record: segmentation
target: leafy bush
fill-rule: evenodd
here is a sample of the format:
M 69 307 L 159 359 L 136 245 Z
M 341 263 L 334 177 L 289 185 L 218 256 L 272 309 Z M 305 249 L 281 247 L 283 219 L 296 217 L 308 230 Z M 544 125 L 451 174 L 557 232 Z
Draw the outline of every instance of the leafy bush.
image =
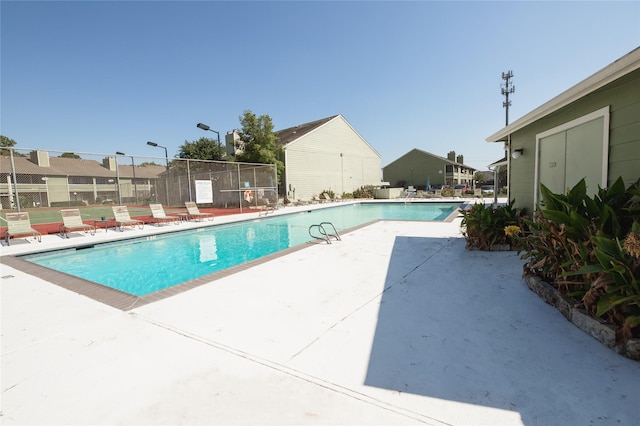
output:
M 455 191 L 451 188 L 443 188 L 441 191 L 441 196 L 444 197 L 452 197 L 455 195 Z
M 324 190 L 320 193 L 325 194 L 327 194 L 332 200 L 335 199 L 335 195 L 334 191 L 330 190 Z
M 490 250 L 492 246 L 498 245 L 513 244 L 517 241 L 519 241 L 516 235 L 520 232 L 523 226 L 526 212 L 522 209 L 515 209 L 513 200 L 505 205 L 494 206 L 482 203 L 477 203 L 471 206 L 468 210 L 460 209 L 462 216 L 462 220 L 461 224 L 462 232 L 467 241 L 466 248 L 477 248 L 483 250 Z
M 542 206 L 531 220 L 525 221 L 530 234 L 519 238 L 524 252 L 522 258 L 528 260 L 524 268 L 526 272 L 539 276 L 554 286 L 562 293 L 579 301 L 588 313 L 617 326 L 616 336 L 619 341 L 640 335 L 640 288 L 638 283 L 640 272 L 640 180 L 625 189 L 622 179 L 618 178 L 610 188 L 602 189 L 592 198 L 586 195 L 586 184 L 583 179 L 565 194 L 555 194 L 541 184 Z
M 375 194 L 375 187 L 370 185 L 366 186 L 364 186 L 360 188 L 353 191 L 353 198 L 374 198 Z

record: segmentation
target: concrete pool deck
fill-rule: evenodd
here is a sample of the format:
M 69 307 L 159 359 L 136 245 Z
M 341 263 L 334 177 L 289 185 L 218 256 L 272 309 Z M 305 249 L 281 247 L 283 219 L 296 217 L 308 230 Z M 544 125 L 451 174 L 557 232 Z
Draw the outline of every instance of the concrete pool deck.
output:
M 521 278 L 522 262 L 514 252 L 466 251 L 457 218 L 451 223 L 381 221 L 344 235 L 340 243 L 315 244 L 176 295 L 125 312 L 2 264 L 1 283 L 2 393 L 0 422 L 5 425 L 123 425 L 306 424 L 559 425 L 637 424 L 640 414 L 640 364 L 612 351 L 578 329 L 528 289 Z M 2 255 L 71 244 L 56 236 L 44 236 L 43 242 L 2 247 Z M 94 237 L 76 237 L 76 241 L 119 237 L 157 230 L 99 233 Z

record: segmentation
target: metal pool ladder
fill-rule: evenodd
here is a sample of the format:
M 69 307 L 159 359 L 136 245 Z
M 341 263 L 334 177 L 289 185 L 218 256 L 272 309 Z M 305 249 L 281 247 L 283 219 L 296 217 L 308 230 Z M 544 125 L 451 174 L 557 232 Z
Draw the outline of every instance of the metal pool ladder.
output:
M 319 224 L 314 224 L 309 227 L 309 235 L 315 239 L 322 240 L 327 242 L 327 244 L 331 244 L 331 239 L 332 237 L 336 239 L 336 241 L 340 241 L 341 239 L 334 225 L 330 222 L 322 222 Z
M 275 212 L 275 208 L 271 206 L 265 206 L 263 210 L 262 208 L 259 212 L 258 218 L 259 217 L 263 215 L 266 216 L 270 213 L 274 213 Z

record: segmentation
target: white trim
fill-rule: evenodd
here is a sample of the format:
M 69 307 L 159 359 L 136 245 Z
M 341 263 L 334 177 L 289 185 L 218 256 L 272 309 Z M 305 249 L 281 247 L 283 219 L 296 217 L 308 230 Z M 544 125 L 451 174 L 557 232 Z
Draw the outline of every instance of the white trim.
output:
M 603 118 L 602 151 L 602 173 L 600 185 L 603 188 L 607 186 L 608 168 L 609 129 L 610 123 L 610 105 L 600 109 L 540 133 L 536 134 L 536 139 L 534 173 L 534 208 L 537 207 L 539 195 L 539 183 L 540 140 L 544 138 L 558 133 L 563 132 L 599 118 Z

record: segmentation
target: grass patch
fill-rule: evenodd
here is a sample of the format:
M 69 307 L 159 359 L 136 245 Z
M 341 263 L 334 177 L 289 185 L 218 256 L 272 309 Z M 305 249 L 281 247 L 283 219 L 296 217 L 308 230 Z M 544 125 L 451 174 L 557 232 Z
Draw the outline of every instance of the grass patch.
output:
M 29 217 L 32 224 L 38 224 L 63 222 L 60 212 L 62 209 L 55 209 L 43 208 L 41 209 L 37 209 L 25 210 L 29 213 Z M 112 218 L 114 217 L 112 208 L 109 206 L 104 207 L 100 206 L 96 206 L 94 207 L 80 207 L 79 209 L 83 220 L 92 220 L 101 219 L 101 217 Z M 151 210 L 147 208 L 130 207 L 129 210 L 130 216 L 151 216 Z M 2 213 L 0 217 L 4 220 L 0 221 L 0 226 L 6 226 L 6 214 Z M 166 213 L 184 211 L 184 209 L 165 209 Z

